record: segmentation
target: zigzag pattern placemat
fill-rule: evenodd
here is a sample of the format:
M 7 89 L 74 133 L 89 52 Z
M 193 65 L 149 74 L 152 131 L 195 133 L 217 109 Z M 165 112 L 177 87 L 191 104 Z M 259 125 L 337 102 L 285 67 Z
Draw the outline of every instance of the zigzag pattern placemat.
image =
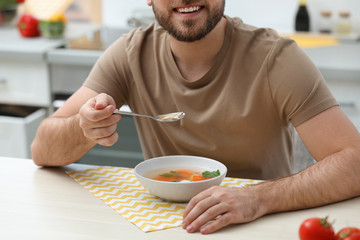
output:
M 128 168 L 110 167 L 98 167 L 81 171 L 71 171 L 65 172 L 76 181 L 129 221 L 134 224 L 145 232 L 148 232 L 182 226 L 182 215 L 186 205 L 185 203 L 175 203 L 166 201 L 150 194 L 136 179 L 133 169 Z M 221 185 L 227 187 L 238 187 L 243 188 L 263 181 L 255 180 L 231 178 L 225 178 Z

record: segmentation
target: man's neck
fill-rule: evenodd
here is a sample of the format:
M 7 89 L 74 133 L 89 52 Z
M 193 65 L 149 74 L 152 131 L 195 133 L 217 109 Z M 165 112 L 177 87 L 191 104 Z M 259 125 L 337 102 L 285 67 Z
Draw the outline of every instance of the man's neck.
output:
M 227 22 L 225 18 L 222 18 L 220 22 L 216 26 L 207 36 L 200 40 L 195 42 L 181 42 L 170 36 L 170 44 L 172 52 L 174 56 L 175 61 L 178 67 L 184 78 L 190 81 L 194 81 L 200 79 L 212 66 L 216 57 L 222 46 L 224 41 L 225 33 L 226 26 Z

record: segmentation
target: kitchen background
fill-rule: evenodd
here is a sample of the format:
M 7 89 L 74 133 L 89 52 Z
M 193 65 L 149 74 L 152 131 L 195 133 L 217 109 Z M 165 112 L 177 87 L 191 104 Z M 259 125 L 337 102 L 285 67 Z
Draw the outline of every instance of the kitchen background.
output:
M 243 19 L 246 23 L 252 24 L 258 26 L 271 27 L 281 32 L 288 32 L 294 30 L 294 25 L 295 15 L 298 8 L 298 0 L 226 0 L 226 6 L 225 13 L 230 16 L 238 16 Z M 308 0 L 308 8 L 311 18 L 311 23 L 313 31 L 317 31 L 320 18 L 320 11 L 332 11 L 332 20 L 335 24 L 338 19 L 338 12 L 348 11 L 351 15 L 351 21 L 355 31 L 360 32 L 360 0 Z M 135 14 L 143 12 L 151 15 L 151 9 L 146 4 L 145 0 L 126 1 L 110 0 L 103 0 L 103 23 L 107 25 L 124 27 L 127 26 L 127 20 Z
M 151 8 L 147 6 L 146 0 L 125 1 L 113 0 L 76 0 L 66 13 L 68 19 L 65 35 L 61 38 L 48 39 L 44 37 L 32 38 L 25 38 L 21 37 L 14 23 L 9 25 L 0 25 L 0 156 L 31 158 L 30 145 L 39 124 L 45 117 L 53 111 L 72 93 L 80 86 L 99 56 L 108 45 L 123 33 L 129 31 L 133 26 L 146 23 L 153 20 L 153 14 Z M 308 0 L 307 6 L 310 16 L 311 30 L 308 41 L 322 43 L 322 36 L 317 35 L 322 20 L 320 12 L 329 10 L 332 14 L 330 25 L 335 28 L 339 20 L 339 12 L 350 12 L 349 20 L 352 28 L 352 33 L 341 40 L 339 45 L 321 46 L 309 48 L 305 47 L 304 50 L 319 68 L 328 83 L 331 90 L 340 103 L 345 112 L 360 131 L 360 41 L 359 37 L 360 29 L 360 0 Z M 226 0 L 226 6 L 225 13 L 230 16 L 240 16 L 246 23 L 258 26 L 274 28 L 281 33 L 294 34 L 295 16 L 298 9 L 298 0 Z M 116 145 L 109 148 L 97 146 L 82 158 L 79 162 L 101 165 L 132 167 L 143 160 L 141 149 L 132 118 L 124 115 L 117 129 L 121 137 Z M 294 152 L 304 157 L 304 149 L 300 148 Z M 332 40 L 335 35 L 330 35 L 325 40 Z M 33 0 L 39 2 L 43 0 Z

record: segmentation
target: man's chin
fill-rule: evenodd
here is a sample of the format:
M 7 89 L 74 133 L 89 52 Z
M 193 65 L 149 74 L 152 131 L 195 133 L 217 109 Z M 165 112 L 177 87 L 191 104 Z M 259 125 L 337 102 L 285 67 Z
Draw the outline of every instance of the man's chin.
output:
M 176 34 L 174 32 L 174 34 L 170 32 L 170 35 L 177 40 L 181 42 L 185 42 L 189 43 L 198 41 L 204 38 L 207 35 L 198 35 L 194 36 L 190 35 L 184 35 L 180 34 L 182 35 Z
M 183 42 L 195 42 L 200 40 L 204 38 L 209 32 L 207 29 L 203 29 L 199 28 L 195 29 L 196 28 L 190 29 L 184 29 L 184 27 L 182 27 L 183 31 L 180 31 L 178 30 L 179 28 L 168 29 L 169 34 L 177 40 Z
M 193 43 L 199 41 L 205 37 L 206 36 L 196 37 L 181 37 L 181 38 L 173 36 L 175 39 L 181 42 L 188 43 Z

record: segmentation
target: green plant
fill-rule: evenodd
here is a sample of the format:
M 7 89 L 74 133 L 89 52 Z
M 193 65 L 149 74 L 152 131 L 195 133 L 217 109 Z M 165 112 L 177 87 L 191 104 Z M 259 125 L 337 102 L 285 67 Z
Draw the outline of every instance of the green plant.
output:
M 0 0 L 0 9 L 10 8 L 17 7 L 15 6 L 19 3 L 18 2 L 17 0 Z

